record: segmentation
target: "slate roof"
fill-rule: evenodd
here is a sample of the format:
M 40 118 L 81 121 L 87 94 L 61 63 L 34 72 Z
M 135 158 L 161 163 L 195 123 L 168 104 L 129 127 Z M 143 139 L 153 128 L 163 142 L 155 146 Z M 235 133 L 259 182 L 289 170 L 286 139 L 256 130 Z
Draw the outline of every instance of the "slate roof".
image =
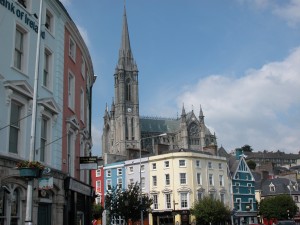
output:
M 279 151 L 274 152 L 270 152 L 265 150 L 266 151 L 260 152 L 262 151 L 256 152 L 250 152 L 244 153 L 247 154 L 247 161 L 248 159 L 257 158 L 274 159 L 282 158 L 285 159 L 300 159 L 300 155 L 298 154 L 291 154 L 293 153 L 287 154 L 285 153 L 278 150 Z
M 179 129 L 180 125 L 180 119 L 175 119 L 159 118 L 145 117 L 141 117 L 140 120 L 140 126 L 141 132 L 147 132 L 166 133 L 174 133 Z
M 261 193 L 262 196 L 266 196 L 282 194 L 290 194 L 290 190 L 289 190 L 288 186 L 290 183 L 291 182 L 294 186 L 296 182 L 290 180 L 286 178 L 273 178 L 275 179 L 271 179 L 263 181 L 261 187 L 262 192 Z M 298 191 L 293 188 L 291 190 L 291 194 L 300 194 L 299 188 Z M 275 187 L 275 191 L 270 191 L 270 186 L 271 182 Z

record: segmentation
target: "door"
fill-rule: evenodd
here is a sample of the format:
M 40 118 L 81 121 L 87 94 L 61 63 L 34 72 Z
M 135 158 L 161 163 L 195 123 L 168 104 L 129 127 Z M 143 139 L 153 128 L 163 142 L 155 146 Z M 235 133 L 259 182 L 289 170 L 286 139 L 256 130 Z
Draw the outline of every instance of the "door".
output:
M 39 204 L 38 213 L 38 225 L 51 225 L 51 204 L 45 203 L 41 203 Z

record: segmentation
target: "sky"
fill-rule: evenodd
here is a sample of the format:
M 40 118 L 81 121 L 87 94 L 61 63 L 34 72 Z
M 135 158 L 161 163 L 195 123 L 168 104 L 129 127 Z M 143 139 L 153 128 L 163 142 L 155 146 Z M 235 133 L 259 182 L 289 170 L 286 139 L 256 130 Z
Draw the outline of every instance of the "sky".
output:
M 248 144 L 256 151 L 283 151 L 287 153 L 298 153 L 300 149 L 300 0 L 127 0 L 125 4 L 132 52 L 139 70 L 139 92 L 140 116 L 152 116 L 174 118 L 180 115 L 183 104 L 187 112 L 193 110 L 198 116 L 201 104 L 207 126 L 211 131 L 216 133 L 218 146 L 222 146 L 229 152 L 234 149 Z M 106 104 L 110 107 L 114 94 L 113 76 L 117 62 L 121 39 L 124 0 L 63 0 L 62 2 L 80 31 L 89 49 L 97 79 L 93 87 L 92 120 L 93 155 L 101 156 L 101 139 L 103 124 L 103 117 Z

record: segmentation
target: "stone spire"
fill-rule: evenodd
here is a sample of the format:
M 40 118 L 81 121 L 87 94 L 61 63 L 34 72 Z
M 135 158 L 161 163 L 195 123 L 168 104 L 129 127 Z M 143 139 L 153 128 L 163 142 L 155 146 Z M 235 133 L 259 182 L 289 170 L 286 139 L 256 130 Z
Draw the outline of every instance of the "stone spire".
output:
M 201 105 L 200 106 L 200 110 L 199 117 L 200 123 L 204 123 L 204 116 Z
M 131 71 L 137 71 L 137 66 L 134 60 L 130 45 L 130 42 L 128 28 L 126 12 L 125 4 L 124 6 L 123 23 L 122 33 L 121 44 L 119 52 L 119 56 L 117 68 L 122 70 Z

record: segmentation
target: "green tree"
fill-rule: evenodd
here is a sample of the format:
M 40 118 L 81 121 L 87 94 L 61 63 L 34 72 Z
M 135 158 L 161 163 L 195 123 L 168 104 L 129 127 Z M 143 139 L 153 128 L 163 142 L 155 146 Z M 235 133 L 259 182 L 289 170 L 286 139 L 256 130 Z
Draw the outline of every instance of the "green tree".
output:
M 246 161 L 248 166 L 251 170 L 255 170 L 256 166 L 256 163 L 252 160 L 248 160 Z
M 225 221 L 230 221 L 230 209 L 227 207 L 219 200 L 214 199 L 208 196 L 205 196 L 204 198 L 195 203 L 193 207 L 191 209 L 191 213 L 196 217 L 197 223 L 198 224 L 214 224 L 219 223 Z
M 252 152 L 253 150 L 251 146 L 247 144 L 242 147 L 240 148 L 244 151 L 242 152 Z
M 286 194 L 281 194 L 283 195 L 279 195 L 265 198 L 261 201 L 259 207 L 259 214 L 268 219 L 276 219 L 281 220 L 285 219 L 292 218 L 296 215 L 298 208 L 291 196 Z
M 102 214 L 104 210 L 103 206 L 100 204 L 93 204 L 92 207 L 92 214 L 94 219 L 100 219 L 102 218 Z
M 133 185 L 131 185 L 125 190 L 115 187 L 106 195 L 105 200 L 105 207 L 109 212 L 111 217 L 115 216 L 119 216 L 124 219 L 125 223 L 127 224 L 130 218 L 133 223 L 140 219 L 141 213 L 143 211 L 144 218 L 146 217 L 149 210 L 153 202 L 149 196 L 145 195 L 142 196 L 142 205 L 140 198 L 140 187 L 137 182 Z

